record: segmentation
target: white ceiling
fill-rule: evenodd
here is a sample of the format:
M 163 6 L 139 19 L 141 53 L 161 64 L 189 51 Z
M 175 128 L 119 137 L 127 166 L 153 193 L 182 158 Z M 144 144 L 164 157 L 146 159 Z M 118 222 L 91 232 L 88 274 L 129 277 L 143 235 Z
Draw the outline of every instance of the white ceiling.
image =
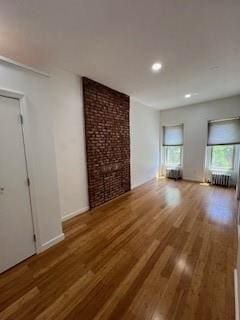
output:
M 240 93 L 240 0 L 96 0 L 0 0 L 0 54 L 19 61 L 39 68 L 54 65 L 68 70 L 78 74 L 87 76 L 134 97 L 147 105 L 162 109 L 229 96 Z M 161 61 L 164 66 L 162 73 L 154 74 L 150 71 L 151 64 L 156 61 Z M 199 93 L 191 99 L 185 100 L 183 95 L 189 92 Z

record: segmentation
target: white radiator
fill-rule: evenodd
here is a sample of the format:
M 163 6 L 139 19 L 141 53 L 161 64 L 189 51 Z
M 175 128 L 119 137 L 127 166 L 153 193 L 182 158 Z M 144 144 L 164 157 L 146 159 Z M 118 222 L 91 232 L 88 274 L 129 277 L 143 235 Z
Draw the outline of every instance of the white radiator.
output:
M 211 184 L 213 185 L 217 185 L 226 187 L 230 187 L 231 183 L 231 174 L 223 173 L 219 173 L 213 172 L 211 175 Z
M 181 179 L 182 175 L 181 177 L 181 170 L 179 169 L 166 169 L 166 174 L 167 178 L 173 179 L 178 180 L 176 179 Z

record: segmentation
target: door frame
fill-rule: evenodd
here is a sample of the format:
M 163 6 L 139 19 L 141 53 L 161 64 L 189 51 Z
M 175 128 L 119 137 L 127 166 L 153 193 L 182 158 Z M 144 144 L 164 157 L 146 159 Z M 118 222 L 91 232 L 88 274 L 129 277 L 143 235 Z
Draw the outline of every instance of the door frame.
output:
M 42 251 L 41 248 L 40 230 L 39 227 L 36 203 L 35 190 L 36 190 L 34 181 L 33 166 L 34 163 L 31 150 L 30 137 L 30 127 L 28 119 L 27 105 L 26 100 L 26 95 L 21 92 L 3 88 L 0 87 L 0 96 L 8 98 L 13 98 L 19 101 L 19 112 L 23 117 L 24 121 L 21 125 L 22 129 L 23 140 L 23 144 L 25 156 L 27 173 L 30 180 L 29 191 L 29 195 L 31 214 L 32 217 L 33 231 L 35 235 L 35 253 L 39 253 Z

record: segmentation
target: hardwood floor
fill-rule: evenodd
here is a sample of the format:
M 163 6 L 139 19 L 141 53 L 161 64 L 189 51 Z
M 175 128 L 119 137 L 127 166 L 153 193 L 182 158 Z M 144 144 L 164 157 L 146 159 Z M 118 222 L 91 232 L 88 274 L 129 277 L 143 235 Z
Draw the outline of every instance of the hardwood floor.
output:
M 196 183 L 154 180 L 99 208 L 64 223 L 64 229 L 66 240 L 38 256 L 34 256 L 8 271 L 0 276 L 0 319 L 26 320 L 31 319 L 58 319 L 80 320 L 95 319 L 140 319 L 165 320 L 176 319 L 229 320 L 234 319 L 234 293 L 233 272 L 235 264 L 236 240 L 236 203 L 234 191 L 216 187 L 206 187 Z

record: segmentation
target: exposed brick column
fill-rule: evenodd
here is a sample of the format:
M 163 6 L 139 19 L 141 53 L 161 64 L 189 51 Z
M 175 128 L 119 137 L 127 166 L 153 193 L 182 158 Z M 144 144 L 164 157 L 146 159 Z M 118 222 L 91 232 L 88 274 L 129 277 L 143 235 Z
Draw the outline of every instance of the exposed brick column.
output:
M 85 122 L 86 147 L 87 151 L 88 184 L 90 208 L 93 208 L 106 202 L 130 190 L 130 145 L 129 110 L 129 96 L 114 90 L 87 78 L 83 78 L 83 94 L 84 100 Z

